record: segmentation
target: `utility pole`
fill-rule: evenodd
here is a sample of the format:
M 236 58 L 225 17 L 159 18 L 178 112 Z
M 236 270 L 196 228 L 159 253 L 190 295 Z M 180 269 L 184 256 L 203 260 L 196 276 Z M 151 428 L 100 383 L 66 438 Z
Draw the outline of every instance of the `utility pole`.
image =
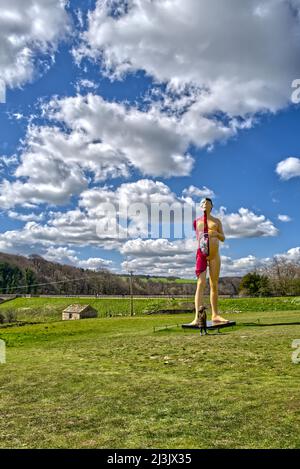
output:
M 133 270 L 128 270 L 130 269 L 128 260 L 128 256 L 124 266 L 128 273 L 129 273 L 130 291 L 130 316 L 133 316 L 134 314 L 133 297 Z
M 130 271 L 130 316 L 133 316 L 134 312 L 133 311 L 133 271 Z

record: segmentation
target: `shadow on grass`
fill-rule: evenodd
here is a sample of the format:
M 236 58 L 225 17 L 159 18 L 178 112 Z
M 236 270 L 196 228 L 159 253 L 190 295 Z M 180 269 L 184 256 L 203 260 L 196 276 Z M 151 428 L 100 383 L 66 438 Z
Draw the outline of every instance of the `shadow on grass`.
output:
M 300 325 L 300 322 L 291 322 L 273 323 L 264 323 L 257 322 L 253 323 L 239 323 L 239 326 L 249 326 L 260 327 L 281 326 L 285 326 Z
M 20 321 L 22 320 L 10 323 L 8 323 L 0 324 L 0 330 L 3 329 L 13 327 L 18 327 L 30 325 L 42 324 L 46 324 L 41 322 Z

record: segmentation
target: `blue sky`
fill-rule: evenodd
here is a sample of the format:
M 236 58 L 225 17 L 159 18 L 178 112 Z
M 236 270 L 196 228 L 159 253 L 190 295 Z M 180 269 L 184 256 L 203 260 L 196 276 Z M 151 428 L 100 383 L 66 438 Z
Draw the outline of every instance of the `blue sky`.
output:
M 193 277 L 195 241 L 191 230 L 184 239 L 152 239 L 146 236 L 117 239 L 97 236 L 95 224 L 97 209 L 102 202 L 123 200 L 126 195 L 130 203 L 161 201 L 198 203 L 203 196 L 212 196 L 214 203 L 213 214 L 222 220 L 226 238 L 221 248 L 222 275 L 242 275 L 258 266 L 265 266 L 274 255 L 282 255 L 291 260 L 300 260 L 299 182 L 300 170 L 298 127 L 300 108 L 291 101 L 291 82 L 300 76 L 299 42 L 300 20 L 300 1 L 292 1 L 295 10 L 291 11 L 289 1 L 257 0 L 249 7 L 230 0 L 218 19 L 213 20 L 216 1 L 175 0 L 171 2 L 71 1 L 68 6 L 57 0 L 16 0 L 6 3 L 0 39 L 3 44 L 0 80 L 6 84 L 6 102 L 0 105 L 0 193 L 1 213 L 0 251 L 22 254 L 38 253 L 51 260 L 94 269 L 105 267 L 120 273 L 128 266 L 139 273 Z M 19 30 L 18 15 L 25 8 L 24 32 Z M 247 28 L 243 23 L 248 14 Z M 22 40 L 14 41 L 19 33 Z M 145 230 L 145 219 L 140 224 Z

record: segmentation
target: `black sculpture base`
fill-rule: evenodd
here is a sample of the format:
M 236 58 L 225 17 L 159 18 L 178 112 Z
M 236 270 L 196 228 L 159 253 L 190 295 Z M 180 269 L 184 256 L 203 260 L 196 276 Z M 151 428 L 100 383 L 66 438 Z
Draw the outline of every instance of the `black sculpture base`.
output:
M 219 329 L 229 327 L 236 325 L 236 322 L 234 321 L 222 322 L 217 322 L 207 321 L 207 329 L 211 330 L 214 329 Z M 200 326 L 198 325 L 182 324 L 182 328 L 199 329 L 200 329 Z

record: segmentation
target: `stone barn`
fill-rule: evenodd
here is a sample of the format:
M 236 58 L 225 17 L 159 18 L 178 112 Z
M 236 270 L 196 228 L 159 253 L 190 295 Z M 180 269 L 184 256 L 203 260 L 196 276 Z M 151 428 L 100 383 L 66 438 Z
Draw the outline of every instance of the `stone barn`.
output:
M 67 307 L 67 308 L 63 310 L 62 315 L 62 320 L 75 320 L 87 318 L 93 318 L 97 317 L 97 312 L 94 308 L 87 304 L 72 304 Z

